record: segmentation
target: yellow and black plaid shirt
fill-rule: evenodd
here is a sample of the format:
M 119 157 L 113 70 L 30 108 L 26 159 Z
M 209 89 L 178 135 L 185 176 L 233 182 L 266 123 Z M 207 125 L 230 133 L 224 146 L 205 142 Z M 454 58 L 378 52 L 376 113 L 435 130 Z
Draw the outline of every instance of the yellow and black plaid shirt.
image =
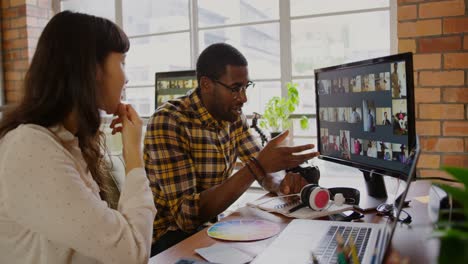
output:
M 168 102 L 158 108 L 148 123 L 144 144 L 144 158 L 157 212 L 154 224 L 153 242 L 157 241 L 166 231 L 179 229 L 188 232 L 193 231 L 202 224 L 198 217 L 199 213 L 199 196 L 201 192 L 223 182 L 231 173 L 238 157 L 244 162 L 259 152 L 260 146 L 251 134 L 244 115 L 235 122 L 217 122 L 203 105 L 198 94 L 198 89 L 189 95 Z

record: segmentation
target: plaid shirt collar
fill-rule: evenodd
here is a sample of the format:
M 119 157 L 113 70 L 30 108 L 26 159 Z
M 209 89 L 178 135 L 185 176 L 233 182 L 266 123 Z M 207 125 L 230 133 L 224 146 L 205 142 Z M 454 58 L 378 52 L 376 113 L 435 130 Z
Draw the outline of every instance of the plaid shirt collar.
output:
M 200 88 L 195 88 L 189 96 L 191 104 L 191 106 L 198 117 L 202 124 L 209 128 L 218 128 L 220 129 L 226 126 L 230 122 L 224 121 L 219 121 L 214 118 L 208 111 L 204 105 L 201 99 L 200 92 Z

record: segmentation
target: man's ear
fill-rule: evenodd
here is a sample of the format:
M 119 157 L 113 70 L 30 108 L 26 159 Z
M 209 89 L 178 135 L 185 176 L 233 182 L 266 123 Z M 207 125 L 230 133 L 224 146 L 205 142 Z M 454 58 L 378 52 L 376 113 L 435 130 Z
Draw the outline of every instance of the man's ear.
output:
M 202 93 L 212 93 L 214 86 L 213 88 L 213 83 L 208 77 L 204 76 L 203 75 L 200 79 L 200 86 L 199 84 Z

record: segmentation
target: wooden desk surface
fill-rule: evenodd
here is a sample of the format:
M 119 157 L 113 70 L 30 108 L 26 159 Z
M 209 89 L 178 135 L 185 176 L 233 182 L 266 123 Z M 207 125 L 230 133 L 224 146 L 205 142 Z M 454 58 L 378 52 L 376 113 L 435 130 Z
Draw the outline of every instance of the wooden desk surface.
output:
M 430 182 L 412 182 L 407 199 L 411 199 L 410 207 L 405 209 L 412 217 L 412 222 L 410 226 L 402 225 L 398 225 L 392 241 L 392 250 L 397 250 L 402 256 L 406 256 L 410 258 L 410 263 L 435 263 L 437 258 L 438 250 L 438 241 L 430 238 L 432 227 L 428 218 L 427 204 L 414 198 L 427 196 L 430 186 Z M 178 259 L 182 258 L 203 259 L 193 251 L 194 249 L 211 246 L 216 243 L 231 243 L 231 245 L 242 250 L 259 253 L 276 237 L 261 241 L 239 243 L 229 242 L 225 242 L 208 237 L 206 228 L 194 235 L 155 256 L 151 258 L 149 263 L 155 264 L 168 263 L 175 263 Z M 254 218 L 268 220 L 280 224 L 282 230 L 293 219 L 277 214 L 272 214 L 255 208 L 247 207 L 243 207 L 222 220 L 247 219 L 252 219 Z M 346 180 L 347 184 L 340 185 L 358 188 L 361 192 L 361 197 L 368 196 L 364 186 L 364 180 L 360 177 L 350 181 Z M 376 223 L 384 221 L 381 217 L 375 215 L 375 213 L 369 213 L 364 216 L 364 221 Z M 323 186 L 337 186 L 336 182 L 343 183 L 335 178 L 329 181 L 321 179 L 319 183 Z M 399 184 L 392 178 L 386 177 L 385 181 L 387 186 L 387 190 L 390 190 Z

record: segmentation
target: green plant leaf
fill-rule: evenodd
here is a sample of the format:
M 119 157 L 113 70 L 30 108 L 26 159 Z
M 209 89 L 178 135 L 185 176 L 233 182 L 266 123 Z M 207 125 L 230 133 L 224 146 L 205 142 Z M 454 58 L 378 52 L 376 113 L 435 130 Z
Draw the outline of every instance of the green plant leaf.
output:
M 442 220 L 437 223 L 438 229 L 433 234 L 434 237 L 439 237 L 441 242 L 438 263 L 468 263 L 468 221 L 448 221 Z M 452 213 L 462 211 L 467 218 L 468 216 L 468 192 L 467 188 L 468 184 L 468 170 L 464 168 L 447 167 L 442 168 L 464 185 L 464 188 L 458 188 L 450 186 L 446 184 L 438 184 L 440 187 L 453 197 L 453 199 L 461 204 L 462 209 L 458 209 L 452 210 Z M 440 213 L 444 213 L 445 210 L 441 210 Z
M 468 193 L 466 190 L 466 189 L 457 188 L 445 185 L 439 185 L 440 187 L 448 193 L 452 195 L 453 199 L 459 202 L 460 202 L 463 207 L 464 213 L 465 211 L 465 216 L 468 216 Z
M 294 112 L 299 104 L 299 93 L 297 87 L 298 85 L 294 83 L 287 83 L 288 94 L 286 98 L 276 96 L 271 98 L 267 103 L 263 115 L 262 121 L 260 123 L 260 127 L 270 129 L 270 132 L 275 132 L 285 130 L 289 128 L 292 123 L 290 119 L 290 115 Z M 301 123 L 301 128 L 303 127 Z
M 434 232 L 433 232 L 432 236 L 441 238 L 442 237 L 455 237 L 461 239 L 467 239 L 468 241 L 468 232 L 463 230 L 452 228 L 448 228 L 444 229 L 440 229 Z
M 458 221 L 452 220 L 450 221 L 446 220 L 442 220 L 437 223 L 437 225 L 438 229 L 449 228 L 447 227 L 452 227 L 456 228 L 460 230 L 467 231 L 468 233 L 468 223 L 464 221 Z M 461 211 L 463 211 L 462 209 Z
M 446 184 L 439 184 L 440 187 L 448 193 L 452 195 L 454 199 L 461 203 L 465 211 L 465 215 L 468 216 L 468 192 L 467 188 L 468 184 L 468 169 L 463 168 L 449 167 L 442 167 L 442 169 L 446 171 L 456 179 L 460 181 L 464 186 L 464 188 L 458 188 L 450 186 Z
M 306 116 L 302 116 L 300 120 L 300 124 L 301 128 L 302 129 L 304 130 L 309 128 L 309 121 L 307 117 Z
M 468 239 L 464 238 L 458 236 L 457 231 L 451 230 L 452 233 L 448 236 L 441 238 L 440 251 L 438 259 L 438 263 L 448 264 L 457 263 L 468 263 Z
M 446 171 L 456 179 L 464 184 L 465 188 L 468 187 L 468 169 L 464 168 L 450 167 L 442 167 L 442 169 Z

